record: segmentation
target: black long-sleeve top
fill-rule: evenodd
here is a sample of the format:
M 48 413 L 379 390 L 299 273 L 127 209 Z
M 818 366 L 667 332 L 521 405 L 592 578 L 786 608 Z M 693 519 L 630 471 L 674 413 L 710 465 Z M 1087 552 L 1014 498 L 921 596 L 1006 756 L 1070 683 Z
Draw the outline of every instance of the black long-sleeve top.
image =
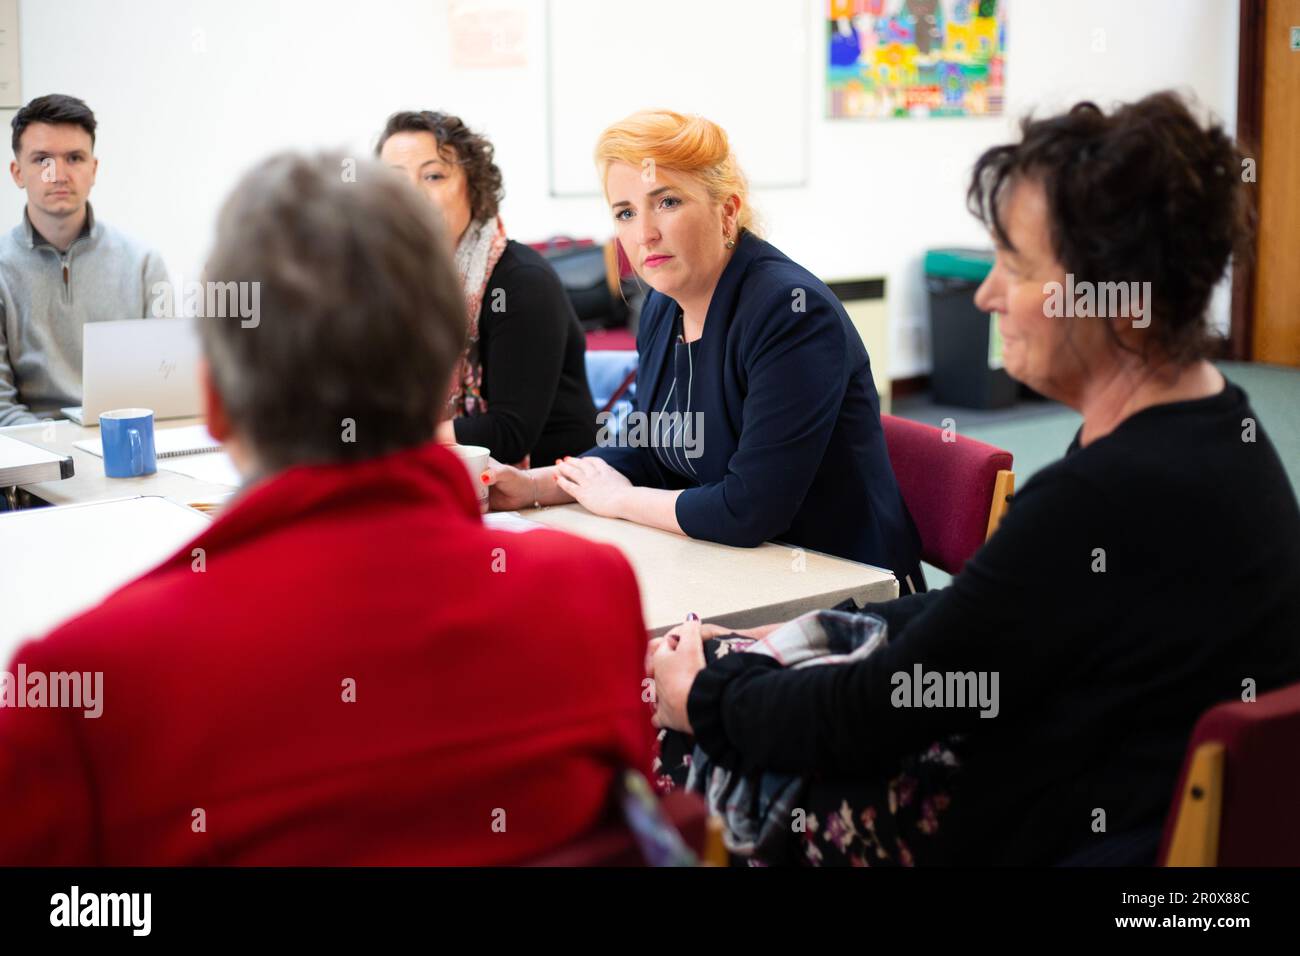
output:
M 947 588 L 867 607 L 890 624 L 890 642 L 869 658 L 853 665 L 782 671 L 765 655 L 728 654 L 695 678 L 687 708 L 699 745 L 724 765 L 858 780 L 888 772 L 893 761 L 951 733 L 967 734 L 965 760 L 939 835 L 949 860 L 974 863 L 1055 863 L 1105 835 L 1092 829 L 1101 808 L 1109 835 L 1161 823 L 1168 810 L 1189 735 L 1198 717 L 1217 701 L 1241 700 L 1249 679 L 1259 693 L 1300 680 L 1300 509 L 1281 463 L 1242 390 L 1231 384 L 1217 396 L 1147 408 L 1109 434 L 1080 449 L 1077 438 L 1065 458 L 1035 475 L 1018 494 L 998 531 Z M 918 663 L 924 672 L 999 672 L 999 714 L 985 719 L 977 708 L 893 707 L 896 673 L 914 674 Z
M 482 392 L 489 409 L 481 414 L 456 418 L 453 425 L 458 444 L 486 446 L 497 461 L 512 465 L 530 454 L 532 466 L 546 466 L 567 455 L 578 455 L 593 445 L 598 428 L 585 368 L 585 337 L 567 294 L 553 269 L 537 251 L 511 240 L 488 278 L 479 321 L 479 345 L 483 374 Z

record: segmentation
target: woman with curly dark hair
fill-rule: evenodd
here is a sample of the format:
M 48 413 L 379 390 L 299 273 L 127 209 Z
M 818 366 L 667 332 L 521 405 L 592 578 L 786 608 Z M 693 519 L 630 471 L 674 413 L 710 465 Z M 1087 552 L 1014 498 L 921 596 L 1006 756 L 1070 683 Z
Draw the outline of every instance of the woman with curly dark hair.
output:
M 735 778 L 746 780 L 766 819 L 748 830 L 754 845 L 824 863 L 1152 863 L 1192 727 L 1208 707 L 1300 681 L 1300 508 L 1278 455 L 1244 392 L 1208 361 L 1207 309 L 1213 289 L 1250 230 L 1240 154 L 1220 127 L 1204 127 L 1177 96 L 1162 92 L 1106 113 L 1089 102 L 1054 117 L 1024 122 L 1022 140 L 986 151 L 975 163 L 968 200 L 996 243 L 996 264 L 975 297 L 981 309 L 997 314 L 1009 374 L 1082 413 L 1083 424 L 1064 458 L 1038 472 L 1020 489 L 1004 522 L 947 588 L 866 607 L 864 615 L 830 611 L 748 633 L 763 640 L 740 654 L 735 637 L 707 665 L 702 642 L 726 633 L 692 621 L 652 644 L 646 665 L 656 685 L 657 725 L 695 735 L 693 775 L 735 815 Z M 845 662 L 817 667 L 783 666 L 821 645 L 848 654 L 856 627 L 859 639 Z
M 573 308 L 556 274 L 539 253 L 508 238 L 497 209 L 505 191 L 492 144 L 453 115 L 430 111 L 394 113 L 388 120 L 375 150 L 380 160 L 408 176 L 441 211 L 455 245 L 455 261 L 463 284 L 469 323 L 468 347 L 453 377 L 447 419 L 439 428 L 440 440 L 487 447 L 497 461 L 552 464 L 561 457 L 579 454 L 594 445 L 598 426 L 585 371 L 585 338 Z

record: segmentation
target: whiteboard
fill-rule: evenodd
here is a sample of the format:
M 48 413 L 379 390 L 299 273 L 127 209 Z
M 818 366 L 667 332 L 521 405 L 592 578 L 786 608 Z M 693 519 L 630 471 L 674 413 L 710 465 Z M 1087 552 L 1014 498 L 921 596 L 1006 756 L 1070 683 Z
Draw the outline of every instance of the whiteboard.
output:
M 601 194 L 592 156 L 597 137 L 604 128 L 638 109 L 661 108 L 702 115 L 722 125 L 753 188 L 799 187 L 807 182 L 810 121 L 808 5 L 795 0 L 548 0 L 546 54 L 550 186 L 553 196 L 588 196 Z

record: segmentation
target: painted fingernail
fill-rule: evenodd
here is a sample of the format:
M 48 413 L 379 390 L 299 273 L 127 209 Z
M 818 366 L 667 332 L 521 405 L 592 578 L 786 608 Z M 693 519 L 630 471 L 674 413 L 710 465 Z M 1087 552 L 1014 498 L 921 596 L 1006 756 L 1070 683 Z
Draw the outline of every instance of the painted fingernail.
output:
M 696 621 L 700 620 L 699 616 L 694 612 L 688 612 L 685 619 L 687 622 Z
M 489 483 L 490 479 L 489 475 L 486 471 L 480 475 L 481 481 L 485 484 Z

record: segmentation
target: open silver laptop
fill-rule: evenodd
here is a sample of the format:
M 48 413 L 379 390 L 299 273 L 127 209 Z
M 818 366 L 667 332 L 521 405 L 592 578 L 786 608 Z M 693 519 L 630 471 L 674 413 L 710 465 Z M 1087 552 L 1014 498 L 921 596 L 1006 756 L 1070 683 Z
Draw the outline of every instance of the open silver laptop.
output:
M 83 406 L 60 409 L 64 415 L 81 425 L 97 425 L 101 413 L 115 408 L 140 407 L 153 409 L 156 420 L 202 415 L 202 402 L 198 376 L 200 346 L 193 318 L 87 322 L 84 327 L 83 350 Z

